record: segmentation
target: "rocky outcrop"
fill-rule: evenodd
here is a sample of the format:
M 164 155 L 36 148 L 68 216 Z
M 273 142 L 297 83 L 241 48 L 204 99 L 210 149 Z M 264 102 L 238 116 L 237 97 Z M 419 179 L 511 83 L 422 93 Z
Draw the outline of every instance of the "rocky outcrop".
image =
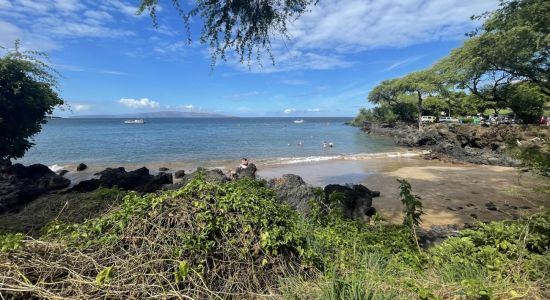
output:
M 237 179 L 241 179 L 245 178 L 254 179 L 256 178 L 257 167 L 252 163 L 251 163 L 245 168 L 241 167 L 237 168 L 236 172 L 235 173 L 235 178 Z
M 70 191 L 79 192 L 89 192 L 93 191 L 97 189 L 101 186 L 101 184 L 100 180 L 96 179 L 91 179 L 89 180 L 81 181 L 70 189 Z
M 517 166 L 520 162 L 512 158 L 506 151 L 508 141 L 514 141 L 523 139 L 524 131 L 521 126 L 511 126 L 507 125 L 486 127 L 484 126 L 473 126 L 453 124 L 436 124 L 423 127 L 420 131 L 414 127 L 400 127 L 393 130 L 392 134 L 395 139 L 397 144 L 412 147 L 420 147 L 427 148 L 437 153 L 444 154 L 457 160 L 479 164 L 492 165 L 513 166 Z
M 372 205 L 372 198 L 380 196 L 380 192 L 376 191 L 372 191 L 364 186 L 359 184 L 351 185 L 352 184 L 346 185 L 331 184 L 324 187 L 325 201 L 329 205 L 333 200 L 337 192 L 340 196 L 339 200 L 342 207 L 344 216 L 351 219 L 354 219 L 365 222 L 369 221 L 370 217 L 374 215 L 376 211 Z
M 144 167 L 128 172 L 122 167 L 117 168 L 108 168 L 96 174 L 100 176 L 99 179 L 94 179 L 83 181 L 73 187 L 70 191 L 86 192 L 94 190 L 100 187 L 104 187 L 111 188 L 116 186 L 119 188 L 126 190 L 131 190 L 144 193 L 153 192 L 160 189 L 167 184 L 172 184 L 172 174 L 162 172 L 154 176 L 150 174 L 148 169 Z
M 10 211 L 16 211 L 24 205 L 35 199 L 42 194 L 52 191 L 63 189 L 69 186 L 70 180 L 56 174 L 45 165 L 37 164 L 26 166 L 19 164 L 5 164 L 0 172 L 0 213 L 4 213 Z
M 86 164 L 82 163 L 81 163 L 77 166 L 76 170 L 79 171 L 83 171 L 87 169 L 89 167 Z
M 305 215 L 309 214 L 311 211 L 310 206 L 308 202 L 317 198 L 314 191 L 314 188 L 306 183 L 304 181 L 300 176 L 292 174 L 286 174 L 279 178 L 268 180 L 268 186 L 274 190 L 277 199 L 282 202 L 285 202 L 301 213 Z
M 174 173 L 174 177 L 175 179 L 179 179 L 183 178 L 186 174 L 184 170 L 179 170 Z
M 268 181 L 268 186 L 274 190 L 277 200 L 287 203 L 299 212 L 306 215 L 311 213 L 310 201 L 317 201 L 321 207 L 322 213 L 328 213 L 328 208 L 339 206 L 346 217 L 364 222 L 368 222 L 370 217 L 376 212 L 372 205 L 372 198 L 379 197 L 380 193 L 369 189 L 362 185 L 336 185 L 338 184 L 327 185 L 321 193 L 316 193 L 315 188 L 305 183 L 301 177 L 291 174 L 285 174 L 281 178 L 273 179 Z

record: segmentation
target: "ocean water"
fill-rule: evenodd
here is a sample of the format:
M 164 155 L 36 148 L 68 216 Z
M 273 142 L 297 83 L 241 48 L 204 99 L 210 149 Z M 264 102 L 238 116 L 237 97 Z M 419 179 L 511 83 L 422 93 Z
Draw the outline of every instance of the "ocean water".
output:
M 82 162 L 93 165 L 134 164 L 144 164 L 166 162 L 184 162 L 233 161 L 245 157 L 257 160 L 285 161 L 289 163 L 312 160 L 324 160 L 335 156 L 358 155 L 396 151 L 397 147 L 387 138 L 375 137 L 362 133 L 359 129 L 344 125 L 350 118 L 304 118 L 304 123 L 300 124 L 293 123 L 294 118 L 234 118 L 180 119 L 146 119 L 146 124 L 124 124 L 123 119 L 53 119 L 43 126 L 43 130 L 34 137 L 35 145 L 19 162 L 27 164 L 36 163 L 51 165 L 75 164 Z M 334 148 L 325 148 L 321 145 L 325 142 L 333 142 Z

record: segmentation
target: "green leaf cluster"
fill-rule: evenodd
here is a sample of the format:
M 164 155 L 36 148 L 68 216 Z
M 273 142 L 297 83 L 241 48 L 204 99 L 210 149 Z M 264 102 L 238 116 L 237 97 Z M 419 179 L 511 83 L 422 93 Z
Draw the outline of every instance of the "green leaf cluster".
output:
M 21 158 L 33 144 L 31 137 L 40 131 L 47 115 L 52 113 L 55 107 L 64 103 L 62 98 L 57 93 L 56 72 L 44 61 L 47 57 L 44 53 L 33 51 L 22 51 L 17 40 L 14 51 L 7 51 L 5 55 L 0 58 L 0 160 L 16 158 Z

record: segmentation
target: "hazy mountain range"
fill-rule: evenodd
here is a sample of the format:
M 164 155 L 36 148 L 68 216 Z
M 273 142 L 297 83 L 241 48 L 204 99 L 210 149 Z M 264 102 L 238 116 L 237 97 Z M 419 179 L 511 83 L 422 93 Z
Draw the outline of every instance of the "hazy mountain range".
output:
M 135 113 L 127 114 L 99 115 L 83 115 L 71 116 L 68 118 L 144 118 L 142 119 L 149 118 L 226 118 L 230 116 L 224 116 L 226 115 L 208 113 L 194 112 L 168 111 L 160 111 L 158 112 Z

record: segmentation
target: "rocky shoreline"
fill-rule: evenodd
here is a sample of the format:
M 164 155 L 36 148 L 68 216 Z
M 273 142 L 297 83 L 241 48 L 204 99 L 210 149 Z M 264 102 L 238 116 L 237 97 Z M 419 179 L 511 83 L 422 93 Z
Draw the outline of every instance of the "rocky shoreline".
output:
M 451 162 L 455 161 L 486 165 L 506 166 L 517 167 L 521 165 L 521 161 L 511 156 L 508 151 L 510 145 L 536 145 L 541 142 L 541 137 L 546 139 L 550 138 L 550 130 L 547 126 L 525 125 L 510 125 L 482 126 L 462 124 L 452 124 L 439 123 L 424 126 L 419 130 L 414 126 L 403 124 L 392 126 L 385 124 L 364 124 L 360 129 L 369 134 L 393 137 L 397 145 L 430 150 L 431 153 L 423 156 L 427 159 L 437 159 Z
M 59 174 L 54 173 L 46 166 L 38 164 L 27 166 L 5 163 L 0 171 L 0 216 L 12 215 L 16 214 L 39 199 L 49 199 L 56 197 L 67 199 L 77 199 L 81 201 L 101 188 L 117 188 L 123 191 L 131 191 L 143 194 L 180 189 L 200 174 L 208 182 L 222 183 L 232 180 L 237 180 L 245 178 L 255 179 L 255 174 L 250 172 L 239 173 L 235 178 L 229 178 L 221 169 L 211 169 L 199 168 L 194 172 L 187 174 L 182 171 L 177 171 L 173 174 L 166 168 L 153 176 L 145 166 L 132 171 L 126 171 L 123 167 L 115 168 L 108 168 L 95 174 L 95 178 L 82 181 L 70 188 L 71 181 Z M 273 189 L 277 200 L 288 204 L 302 214 L 310 214 L 310 200 L 317 200 L 321 207 L 330 207 L 331 196 L 334 191 L 343 194 L 341 201 L 343 215 L 366 223 L 376 211 L 372 205 L 373 198 L 380 196 L 379 192 L 373 191 L 362 185 L 346 185 L 330 184 L 323 188 L 316 188 L 306 183 L 301 177 L 291 174 L 286 174 L 280 178 L 272 179 L 266 182 L 269 187 Z M 57 207 L 58 213 L 62 213 L 62 208 Z

